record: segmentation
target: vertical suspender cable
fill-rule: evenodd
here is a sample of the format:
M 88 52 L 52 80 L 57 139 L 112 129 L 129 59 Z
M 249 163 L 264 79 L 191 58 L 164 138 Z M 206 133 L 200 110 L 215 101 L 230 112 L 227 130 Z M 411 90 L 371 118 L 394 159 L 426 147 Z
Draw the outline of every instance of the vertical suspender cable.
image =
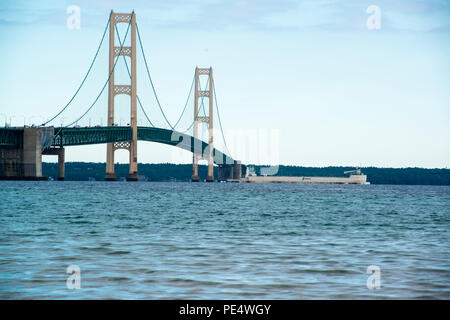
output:
M 142 53 L 144 60 L 145 65 L 148 77 L 150 81 L 151 86 L 157 102 L 159 108 L 166 122 L 173 131 L 174 129 L 174 128 L 170 123 L 167 118 L 162 108 L 153 83 L 149 70 L 145 54 L 144 52 L 142 43 L 139 31 L 138 25 L 136 23 L 136 28 L 139 42 Z
M 224 134 L 222 125 L 219 111 L 216 94 L 214 80 L 213 81 L 213 86 L 214 96 L 215 104 L 217 112 L 219 123 L 220 128 L 224 144 L 225 147 L 227 151 L 229 156 L 231 157 L 231 154 L 227 146 Z

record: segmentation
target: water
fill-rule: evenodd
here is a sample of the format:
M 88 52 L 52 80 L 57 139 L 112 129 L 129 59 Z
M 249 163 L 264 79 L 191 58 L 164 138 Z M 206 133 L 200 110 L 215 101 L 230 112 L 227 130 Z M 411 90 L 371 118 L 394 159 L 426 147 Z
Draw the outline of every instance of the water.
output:
M 424 186 L 262 184 L 81 182 L 4 182 L 0 186 L 0 298 L 7 299 L 101 299 L 108 298 L 131 299 L 332 299 L 431 298 L 450 299 L 450 187 Z M 81 289 L 68 290 L 66 269 L 71 264 L 81 268 Z M 369 290 L 366 283 L 369 276 L 366 272 L 369 265 L 380 266 L 380 289 Z

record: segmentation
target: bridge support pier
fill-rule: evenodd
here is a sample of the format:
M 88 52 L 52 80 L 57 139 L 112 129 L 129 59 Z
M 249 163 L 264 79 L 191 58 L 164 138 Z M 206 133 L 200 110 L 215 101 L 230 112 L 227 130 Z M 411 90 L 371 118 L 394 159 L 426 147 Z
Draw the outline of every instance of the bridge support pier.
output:
M 63 181 L 65 178 L 65 149 L 61 147 L 60 152 L 58 155 L 58 179 L 59 181 Z
M 114 173 L 106 173 L 105 176 L 105 181 L 116 181 L 117 179 L 117 175 Z
M 106 166 L 105 181 L 115 181 L 117 180 L 117 176 L 114 170 L 114 149 L 113 143 L 108 143 L 107 146 L 107 155 Z
M 237 180 L 243 177 L 244 173 L 245 175 L 246 168 L 245 166 L 241 164 L 241 161 L 237 161 L 235 160 L 233 165 L 219 165 L 218 172 L 218 181 Z
M 58 157 L 58 180 L 62 182 L 65 178 L 65 149 L 63 148 L 51 148 L 46 150 L 41 154 L 46 155 L 57 155 Z
M 47 178 L 42 176 L 42 146 L 44 146 L 53 133 L 53 128 L 24 128 L 23 131 L 15 131 L 18 143 L 14 146 L 8 146 L 0 148 L 0 179 L 5 180 L 46 180 Z
M 42 177 L 42 141 L 41 137 L 42 131 L 37 128 L 24 128 L 23 145 L 23 157 L 24 177 Z
M 232 179 L 233 169 L 233 167 L 229 165 L 219 165 L 218 170 L 218 181 L 227 181 L 228 179 Z
M 198 182 L 200 181 L 200 177 L 198 175 L 198 171 L 196 175 L 194 174 L 192 175 L 191 180 L 193 182 Z
M 138 173 L 136 172 L 132 173 L 127 174 L 126 179 L 128 181 L 138 181 Z

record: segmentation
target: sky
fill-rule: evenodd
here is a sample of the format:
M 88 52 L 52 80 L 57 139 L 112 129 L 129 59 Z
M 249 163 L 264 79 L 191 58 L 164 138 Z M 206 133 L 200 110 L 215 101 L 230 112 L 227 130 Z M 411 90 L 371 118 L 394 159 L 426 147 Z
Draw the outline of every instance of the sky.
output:
M 99 44 L 111 10 L 125 13 L 134 10 L 152 78 L 161 104 L 170 122 L 175 124 L 185 104 L 195 67 L 213 67 L 220 117 L 230 155 L 246 163 L 298 165 L 319 167 L 332 165 L 341 166 L 414 167 L 439 168 L 450 167 L 450 0 L 346 0 L 316 0 L 294 1 L 245 0 L 87 1 L 28 1 L 0 1 L 0 33 L 2 58 L 0 62 L 0 126 L 6 122 L 18 126 L 41 123 L 56 114 L 71 98 L 87 71 Z M 108 76 L 108 34 L 88 79 L 68 109 L 51 124 L 66 125 L 75 120 L 89 107 L 102 88 Z M 190 163 L 193 155 L 177 148 L 156 143 L 138 142 L 138 161 L 142 163 Z M 137 55 L 138 94 L 149 117 L 158 127 L 167 127 L 156 103 L 145 69 L 142 55 Z M 106 162 L 106 145 L 67 147 L 65 161 Z M 93 108 L 78 125 L 106 125 L 107 95 L 106 89 Z M 115 116 L 118 123 L 125 125 L 129 116 L 129 96 L 117 96 Z M 193 100 L 191 96 L 178 130 L 186 129 L 193 120 Z M 123 64 L 119 59 L 116 72 L 116 83 L 126 84 L 129 79 Z M 73 12 L 67 9 L 72 6 L 80 8 L 79 28 L 73 28 Z M 118 150 L 115 161 L 124 163 L 128 162 L 128 151 Z M 215 130 L 215 144 L 220 149 L 224 149 L 220 130 Z M 148 125 L 142 113 L 138 113 L 138 125 Z M 126 25 L 121 23 L 118 30 L 124 38 Z M 55 157 L 45 156 L 43 161 L 56 161 Z M 204 127 L 200 137 L 208 138 Z M 215 129 L 219 127 L 215 113 Z

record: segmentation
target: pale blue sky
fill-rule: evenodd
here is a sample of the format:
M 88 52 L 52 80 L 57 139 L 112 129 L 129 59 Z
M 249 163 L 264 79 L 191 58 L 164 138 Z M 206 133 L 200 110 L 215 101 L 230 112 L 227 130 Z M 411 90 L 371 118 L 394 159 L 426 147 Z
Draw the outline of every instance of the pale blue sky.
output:
M 0 1 L 0 31 L 2 58 L 0 62 L 0 123 L 11 120 L 14 125 L 37 123 L 52 116 L 67 102 L 79 84 L 88 68 L 99 42 L 111 9 L 117 12 L 135 11 L 153 78 L 169 119 L 174 123 L 183 107 L 195 67 L 213 67 L 222 120 L 233 157 L 252 162 L 266 162 L 267 155 L 249 159 L 236 140 L 236 132 L 257 133 L 261 138 L 265 132 L 279 134 L 280 141 L 272 149 L 281 163 L 310 166 L 347 165 L 394 167 L 450 167 L 450 1 L 428 0 L 396 1 L 392 0 L 238 1 L 106 1 L 73 0 L 69 1 Z M 89 106 L 107 78 L 108 59 L 106 40 L 90 77 L 74 103 L 55 124 L 71 122 Z M 173 147 L 141 142 L 138 150 L 140 162 L 190 162 L 190 153 L 175 152 Z M 142 59 L 138 59 L 138 92 L 151 119 L 162 126 L 163 120 L 152 97 Z M 105 145 L 67 148 L 66 161 L 105 161 Z M 80 124 L 106 124 L 107 99 L 105 91 L 99 102 Z M 81 29 L 69 30 L 66 25 L 68 5 L 78 5 L 81 10 Z M 381 8 L 381 30 L 368 30 L 366 22 L 370 15 L 365 11 L 370 4 Z M 116 99 L 116 121 L 126 123 L 128 101 L 126 97 Z M 123 66 L 118 66 L 117 75 L 119 80 L 128 80 Z M 129 156 L 125 150 L 115 154 L 118 161 L 126 162 Z M 189 111 L 181 126 L 187 126 L 193 115 L 191 99 Z

